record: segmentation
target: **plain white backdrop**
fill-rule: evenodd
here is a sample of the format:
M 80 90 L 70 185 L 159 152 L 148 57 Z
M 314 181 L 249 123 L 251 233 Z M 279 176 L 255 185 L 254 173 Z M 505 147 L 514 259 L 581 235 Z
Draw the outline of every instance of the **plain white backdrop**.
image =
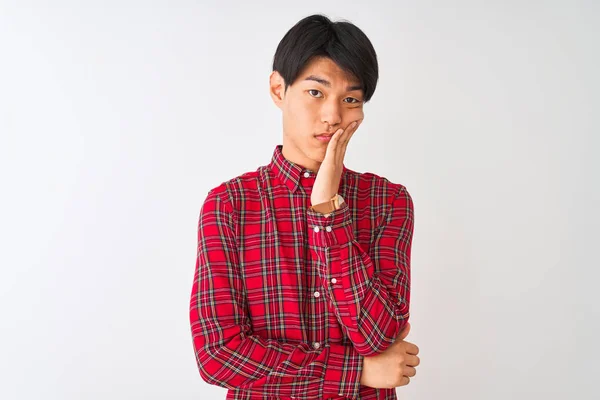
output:
M 365 121 L 350 142 L 345 163 L 352 170 L 373 172 L 405 185 L 414 199 L 416 224 L 413 242 L 410 340 L 420 347 L 421 366 L 409 386 L 396 389 L 401 399 L 598 399 L 600 394 L 597 384 L 599 349 L 598 245 L 600 241 L 599 138 L 599 4 L 593 1 L 371 1 L 367 2 L 317 1 L 289 2 L 281 1 L 5 1 L 0 1 L 0 272 L 0 399 L 224 399 L 227 390 L 204 383 L 197 372 L 187 314 L 196 256 L 196 231 L 200 207 L 208 191 L 221 182 L 268 163 L 275 145 L 281 143 L 281 114 L 268 96 L 268 79 L 276 46 L 287 30 L 303 17 L 317 12 L 356 23 L 371 40 L 379 56 L 380 80 L 372 101 L 365 106 Z

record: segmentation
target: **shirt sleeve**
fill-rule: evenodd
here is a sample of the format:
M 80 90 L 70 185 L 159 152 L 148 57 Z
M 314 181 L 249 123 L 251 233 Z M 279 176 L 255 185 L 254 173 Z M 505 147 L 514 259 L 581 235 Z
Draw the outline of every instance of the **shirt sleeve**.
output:
M 343 330 L 359 353 L 364 356 L 371 356 L 381 352 L 391 345 L 404 328 L 409 318 L 411 245 L 414 226 L 414 209 L 412 199 L 405 187 L 401 185 L 392 198 L 391 204 L 381 226 L 377 228 L 377 232 L 368 252 L 356 241 L 350 206 L 346 203 L 328 217 L 318 212 L 308 209 L 307 220 L 309 231 L 309 244 L 314 257 L 318 260 L 318 271 L 326 297 Z
M 269 396 L 308 399 L 345 397 L 353 399 L 359 398 L 362 357 L 353 347 L 330 343 L 316 350 L 307 343 L 285 343 L 254 334 L 248 312 L 246 295 L 238 261 L 233 211 L 230 203 L 223 200 L 213 189 L 209 193 L 201 209 L 198 226 L 198 240 L 196 264 L 190 304 L 190 320 L 194 351 L 200 375 L 208 383 L 231 389 L 237 389 Z

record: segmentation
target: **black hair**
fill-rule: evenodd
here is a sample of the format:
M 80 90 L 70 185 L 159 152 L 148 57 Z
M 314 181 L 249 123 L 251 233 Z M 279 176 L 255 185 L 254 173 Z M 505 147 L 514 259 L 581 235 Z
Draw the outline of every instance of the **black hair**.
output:
M 351 74 L 358 79 L 363 91 L 365 103 L 369 101 L 375 90 L 378 79 L 378 65 L 376 53 L 370 41 L 363 31 L 353 24 L 347 21 L 332 22 L 326 15 L 316 14 L 304 18 L 299 21 L 284 35 L 276 50 L 273 61 L 273 71 L 278 71 L 285 81 L 285 92 L 289 85 L 293 84 L 304 67 L 315 57 L 328 57 L 344 71 Z

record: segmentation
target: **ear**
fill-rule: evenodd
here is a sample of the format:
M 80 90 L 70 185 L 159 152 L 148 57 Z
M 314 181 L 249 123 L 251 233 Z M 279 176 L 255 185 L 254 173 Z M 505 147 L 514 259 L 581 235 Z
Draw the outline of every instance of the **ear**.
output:
M 283 78 L 278 71 L 273 71 L 270 76 L 270 95 L 276 106 L 281 109 L 283 101 L 285 97 L 285 92 L 284 94 L 285 86 L 285 82 Z

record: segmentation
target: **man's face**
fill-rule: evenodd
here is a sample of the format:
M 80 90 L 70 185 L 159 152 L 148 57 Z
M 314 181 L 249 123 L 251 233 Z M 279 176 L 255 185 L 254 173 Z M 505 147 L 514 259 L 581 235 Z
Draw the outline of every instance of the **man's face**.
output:
M 363 108 L 363 102 L 364 98 L 362 90 L 358 89 L 359 83 L 356 78 L 343 72 L 330 58 L 318 57 L 308 63 L 295 82 L 284 92 L 284 82 L 278 72 L 274 71 L 271 75 L 271 95 L 277 106 L 282 110 L 283 122 L 283 140 L 284 154 L 287 158 L 308 168 L 316 170 L 325 157 L 328 141 L 318 140 L 317 135 L 324 133 L 333 133 L 339 128 L 345 129 L 348 125 L 354 121 L 361 123 L 364 117 Z

